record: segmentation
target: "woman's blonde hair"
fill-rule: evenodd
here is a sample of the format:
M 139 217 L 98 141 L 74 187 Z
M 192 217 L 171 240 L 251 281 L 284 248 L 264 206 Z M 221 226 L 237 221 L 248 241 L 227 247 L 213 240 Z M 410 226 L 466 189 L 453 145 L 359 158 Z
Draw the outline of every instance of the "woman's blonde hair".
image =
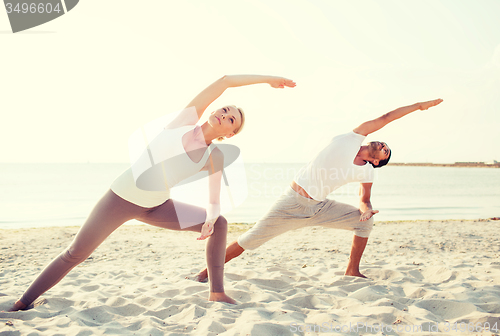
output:
M 241 118 L 241 122 L 240 127 L 236 129 L 233 131 L 235 135 L 241 132 L 243 128 L 245 121 L 245 114 L 243 110 L 243 109 L 240 108 L 235 106 L 236 105 L 228 105 L 232 107 L 233 107 L 239 111 Z M 222 141 L 222 140 L 226 139 L 225 136 L 222 136 L 217 138 L 218 141 Z

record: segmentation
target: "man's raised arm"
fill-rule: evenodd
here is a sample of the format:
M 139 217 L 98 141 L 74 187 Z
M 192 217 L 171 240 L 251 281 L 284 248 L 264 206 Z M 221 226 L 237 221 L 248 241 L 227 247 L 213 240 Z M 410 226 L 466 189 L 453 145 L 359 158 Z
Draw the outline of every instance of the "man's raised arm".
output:
M 365 122 L 353 130 L 355 133 L 366 136 L 382 128 L 389 123 L 406 115 L 412 112 L 419 110 L 426 110 L 431 107 L 435 106 L 439 104 L 444 100 L 440 99 L 437 99 L 429 101 L 418 103 L 408 106 L 402 107 L 387 113 L 376 119 Z

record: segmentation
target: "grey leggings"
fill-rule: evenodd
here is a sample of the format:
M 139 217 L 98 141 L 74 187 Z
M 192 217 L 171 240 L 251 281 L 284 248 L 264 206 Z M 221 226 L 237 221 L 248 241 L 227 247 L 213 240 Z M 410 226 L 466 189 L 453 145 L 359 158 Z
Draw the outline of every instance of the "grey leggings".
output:
M 144 208 L 131 203 L 121 198 L 109 189 L 96 205 L 70 245 L 48 265 L 30 286 L 19 301 L 28 306 L 37 298 L 56 284 L 72 269 L 87 258 L 111 233 L 128 220 L 135 219 L 156 226 L 173 230 L 181 230 L 176 214 L 176 210 L 189 212 L 193 218 L 201 219 L 199 223 L 183 230 L 200 232 L 206 215 L 204 209 L 169 199 L 161 205 L 151 208 Z M 206 249 L 206 256 L 211 292 L 224 292 L 223 281 L 223 273 L 225 254 L 227 230 L 227 222 L 224 217 L 220 216 L 214 226 L 214 232 L 208 239 Z M 193 239 L 193 245 L 197 242 Z

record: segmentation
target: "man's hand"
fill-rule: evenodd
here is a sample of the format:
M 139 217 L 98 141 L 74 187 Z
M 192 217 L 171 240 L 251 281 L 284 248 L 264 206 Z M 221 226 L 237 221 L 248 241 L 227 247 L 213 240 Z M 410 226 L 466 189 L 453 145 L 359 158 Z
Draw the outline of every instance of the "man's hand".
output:
M 207 238 L 212 234 L 214 230 L 214 226 L 215 220 L 209 220 L 211 221 L 207 221 L 203 224 L 201 232 L 201 236 L 196 239 L 198 240 L 203 240 Z
M 372 216 L 380 211 L 376 210 L 373 210 L 369 209 L 362 214 L 360 218 L 360 221 L 366 221 L 372 217 Z
M 425 102 L 419 103 L 419 109 L 422 110 L 426 110 L 431 107 L 435 106 L 443 102 L 443 99 L 435 99 L 437 100 L 433 100 Z
M 292 80 L 286 78 L 280 77 L 270 77 L 269 81 L 268 82 L 271 87 L 275 88 L 279 88 L 290 87 L 292 88 L 296 86 L 296 83 Z

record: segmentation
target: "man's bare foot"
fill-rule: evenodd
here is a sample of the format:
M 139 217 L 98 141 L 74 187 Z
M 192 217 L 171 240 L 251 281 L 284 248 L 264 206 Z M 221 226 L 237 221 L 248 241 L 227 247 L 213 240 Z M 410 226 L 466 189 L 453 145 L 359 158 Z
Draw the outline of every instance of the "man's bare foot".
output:
M 364 278 L 368 278 L 362 274 L 358 271 L 346 271 L 344 275 L 349 276 L 354 276 Z
M 193 280 L 199 282 L 204 283 L 208 282 L 208 274 L 207 270 L 203 270 L 195 276 L 191 278 Z
M 22 310 L 24 310 L 27 306 L 20 301 L 19 300 L 15 302 L 15 304 L 7 311 L 12 312 Z
M 223 292 L 222 293 L 214 292 L 210 292 L 208 300 L 210 301 L 223 302 L 229 303 L 232 304 L 237 304 L 237 302 L 228 296 Z

